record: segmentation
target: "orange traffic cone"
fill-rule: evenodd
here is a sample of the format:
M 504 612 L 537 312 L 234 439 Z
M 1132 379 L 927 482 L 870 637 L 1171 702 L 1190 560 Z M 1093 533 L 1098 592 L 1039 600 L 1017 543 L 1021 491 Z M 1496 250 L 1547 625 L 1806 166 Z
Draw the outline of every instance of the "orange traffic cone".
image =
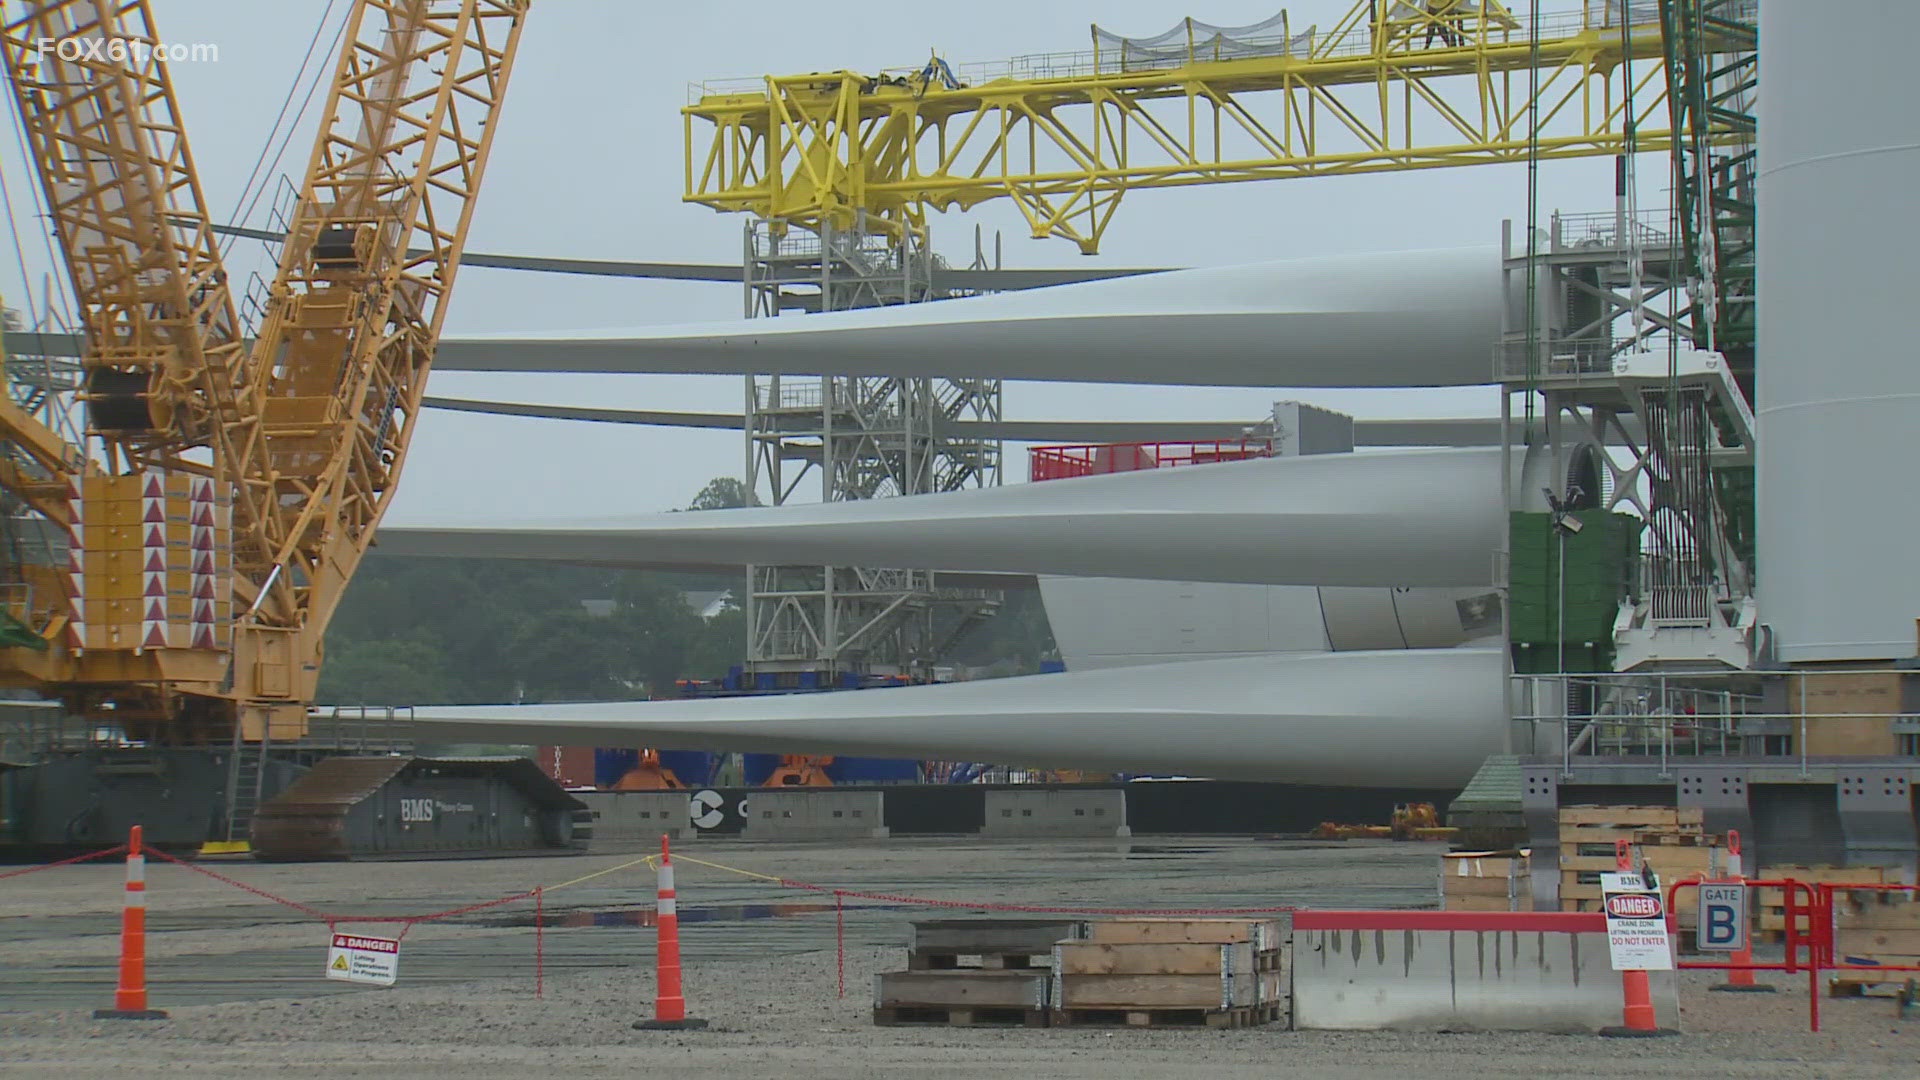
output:
M 1655 1007 L 1652 1000 L 1649 973 L 1644 970 L 1624 970 L 1620 972 L 1623 992 L 1623 1022 L 1621 1026 L 1604 1028 L 1599 1032 L 1602 1036 L 1643 1038 L 1671 1035 L 1672 1031 L 1658 1027 Z M 1632 871 L 1631 849 L 1627 840 L 1616 841 L 1616 865 L 1620 872 Z M 1660 917 L 1666 918 L 1663 904 Z
M 94 1010 L 95 1019 L 168 1019 L 166 1011 L 148 1009 L 145 970 L 145 860 L 142 847 L 142 827 L 134 824 L 129 832 L 118 983 L 114 1008 Z
M 663 835 L 661 860 L 657 878 L 657 969 L 655 1015 L 653 1019 L 634 1022 L 633 1028 L 643 1030 L 696 1030 L 708 1027 L 707 1020 L 686 1017 L 683 990 L 677 911 L 677 902 L 668 836 Z
M 1728 981 L 1710 988 L 1720 992 L 1771 993 L 1777 991 L 1774 986 L 1757 982 L 1752 969 L 1736 967 L 1730 970 Z M 1737 830 L 1728 830 L 1727 841 L 1731 864 L 1729 868 L 1731 881 L 1744 884 L 1741 838 Z M 1751 921 L 1745 920 L 1745 933 L 1739 947 L 1732 955 L 1732 962 L 1737 965 L 1749 965 L 1753 963 Z

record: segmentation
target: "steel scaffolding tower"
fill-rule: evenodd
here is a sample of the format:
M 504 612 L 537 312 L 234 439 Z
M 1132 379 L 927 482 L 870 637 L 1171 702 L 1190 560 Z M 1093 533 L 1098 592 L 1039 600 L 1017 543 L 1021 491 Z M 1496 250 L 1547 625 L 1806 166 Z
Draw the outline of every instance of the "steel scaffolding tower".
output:
M 1530 257 L 1525 243 L 1510 234 L 1506 240 L 1509 296 L 1525 296 L 1517 281 L 1533 270 L 1535 310 L 1510 309 L 1497 373 L 1508 397 L 1538 395 L 1542 407 L 1523 438 L 1508 439 L 1509 455 L 1535 444 L 1556 448 L 1557 459 L 1510 496 L 1510 509 L 1537 501 L 1543 486 L 1568 509 L 1610 512 L 1630 505 L 1646 532 L 1605 651 L 1619 670 L 1647 667 L 1747 668 L 1752 624 L 1752 576 L 1729 511 L 1709 481 L 1714 469 L 1751 466 L 1755 435 L 1751 408 L 1731 365 L 1720 355 L 1692 348 L 1680 311 L 1693 278 L 1682 263 L 1682 240 L 1668 230 L 1667 211 L 1553 216 Z
M 775 375 L 746 378 L 746 483 L 758 502 L 783 505 L 815 474 L 823 502 L 945 492 L 1000 483 L 1000 442 L 953 434 L 955 423 L 1001 420 L 1002 388 L 999 380 L 831 376 L 801 379 Z M 999 605 L 992 593 L 941 587 L 934 572 L 844 567 L 749 566 L 747 665 L 755 677 L 771 677 L 773 688 L 840 685 L 848 679 L 878 674 L 930 679 L 934 662 L 958 635 Z M 861 230 L 810 229 L 777 221 L 754 220 L 744 230 L 745 305 L 749 318 L 919 302 L 938 298 L 932 284 L 934 260 L 922 236 L 891 237 Z

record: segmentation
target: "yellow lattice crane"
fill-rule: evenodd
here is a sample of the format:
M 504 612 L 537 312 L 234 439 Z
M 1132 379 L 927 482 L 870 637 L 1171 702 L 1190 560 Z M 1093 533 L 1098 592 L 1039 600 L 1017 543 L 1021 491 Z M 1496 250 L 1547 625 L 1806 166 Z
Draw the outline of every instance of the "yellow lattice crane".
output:
M 396 488 L 517 48 L 527 0 L 354 0 L 307 172 L 252 343 L 244 341 L 147 0 L 29 0 L 4 21 L 4 55 L 86 334 L 83 394 L 92 448 L 70 445 L 18 407 L 0 405 L 0 436 L 27 450 L 0 482 L 65 532 L 65 567 L 16 567 L 34 598 L 12 613 L 50 643 L 50 649 L 0 648 L 0 680 L 59 698 L 78 714 L 111 718 L 134 738 L 174 744 L 298 734 L 317 681 L 325 627 Z
M 950 69 L 943 61 L 870 75 L 845 71 L 769 77 L 744 85 L 707 84 L 686 109 L 686 201 L 814 228 L 826 225 L 890 233 L 924 230 L 927 210 L 965 209 L 999 197 L 1013 200 L 1037 237 L 1063 236 L 1093 254 L 1124 194 L 1143 189 L 1623 153 L 1631 119 L 1639 151 L 1666 149 L 1666 85 L 1659 15 L 1654 4 L 1585 0 L 1578 10 L 1534 18 L 1491 0 L 1361 0 L 1332 28 L 1294 28 L 1285 14 L 1252 27 L 1213 27 L 1190 20 L 1154 39 L 1126 39 L 1095 28 L 1092 50 Z

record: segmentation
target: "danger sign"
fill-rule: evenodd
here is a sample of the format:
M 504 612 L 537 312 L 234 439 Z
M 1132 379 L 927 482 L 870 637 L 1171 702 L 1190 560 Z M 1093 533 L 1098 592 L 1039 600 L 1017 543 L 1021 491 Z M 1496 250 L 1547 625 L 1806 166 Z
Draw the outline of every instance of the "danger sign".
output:
M 385 986 L 393 986 L 396 980 L 399 940 L 337 933 L 332 936 L 327 959 L 325 974 L 331 979 Z
M 1613 970 L 1673 970 L 1673 962 L 1662 897 L 1657 888 L 1649 889 L 1638 873 L 1603 873 L 1601 877 L 1604 909 Z

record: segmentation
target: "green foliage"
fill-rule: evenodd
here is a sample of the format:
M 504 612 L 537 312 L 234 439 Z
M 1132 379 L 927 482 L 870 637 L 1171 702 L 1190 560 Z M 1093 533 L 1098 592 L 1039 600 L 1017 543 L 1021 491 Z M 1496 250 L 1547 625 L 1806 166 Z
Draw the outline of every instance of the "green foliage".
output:
M 720 477 L 709 481 L 695 497 L 687 509 L 695 511 L 746 507 L 754 505 L 755 500 L 743 481 L 730 477 Z
M 329 627 L 318 697 L 319 704 L 413 705 L 633 699 L 667 695 L 675 678 L 717 678 L 742 660 L 746 635 L 740 612 L 732 607 L 705 621 L 686 604 L 683 592 L 744 591 L 744 576 L 624 571 L 529 561 L 386 557 L 375 549 L 362 563 Z M 741 481 L 722 477 L 709 482 L 694 499 L 692 509 L 745 505 L 750 501 Z M 587 602 L 610 602 L 611 614 L 590 612 Z
M 320 704 L 410 705 L 640 699 L 657 689 L 664 697 L 676 677 L 715 678 L 742 660 L 745 632 L 736 609 L 704 621 L 686 604 L 682 591 L 716 591 L 737 587 L 730 577 L 595 569 L 536 562 L 382 556 L 376 551 L 365 558 L 329 630 L 318 696 Z M 610 615 L 590 612 L 588 602 L 613 603 Z

